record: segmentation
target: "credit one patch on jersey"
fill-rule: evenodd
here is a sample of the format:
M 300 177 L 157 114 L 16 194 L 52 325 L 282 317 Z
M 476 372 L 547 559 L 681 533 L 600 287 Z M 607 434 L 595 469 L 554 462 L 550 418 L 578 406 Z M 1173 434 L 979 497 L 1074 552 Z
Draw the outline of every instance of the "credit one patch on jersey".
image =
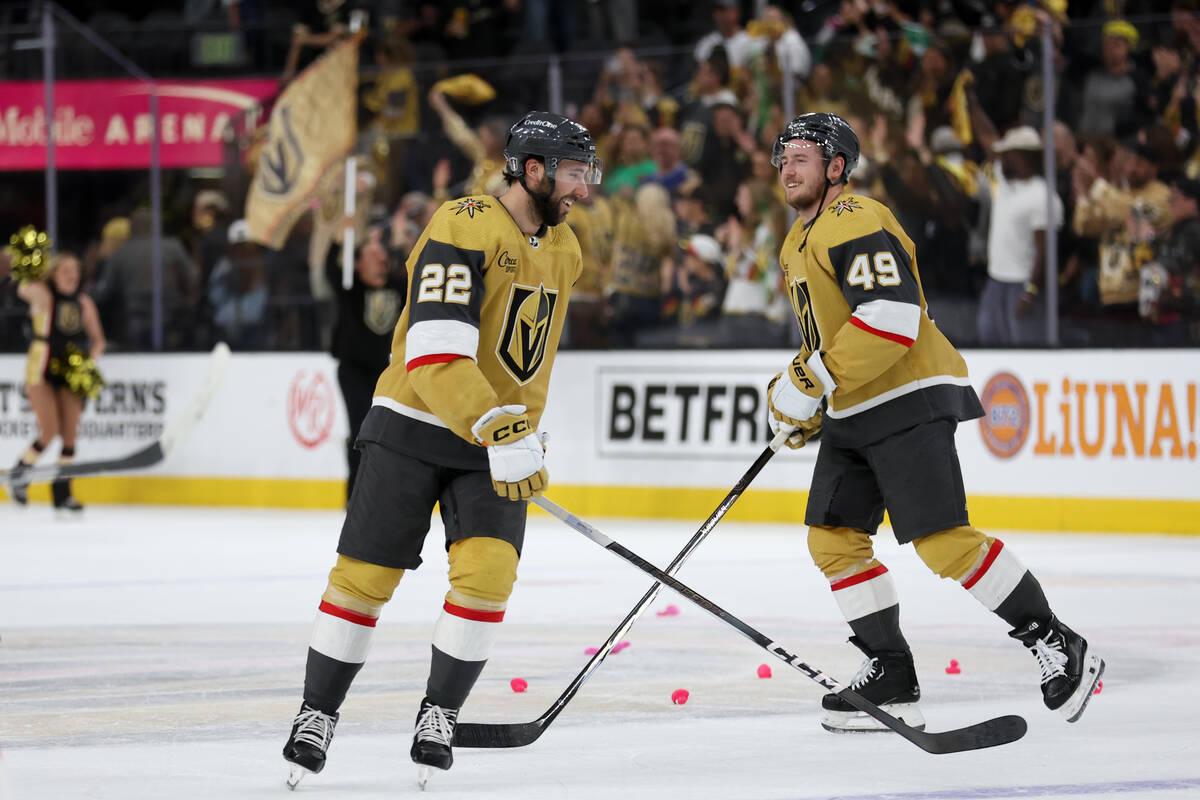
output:
M 557 290 L 548 289 L 542 285 L 532 287 L 513 283 L 506 311 L 503 332 L 497 344 L 497 354 L 501 362 L 519 384 L 526 384 L 534 377 L 544 360 L 558 294 Z

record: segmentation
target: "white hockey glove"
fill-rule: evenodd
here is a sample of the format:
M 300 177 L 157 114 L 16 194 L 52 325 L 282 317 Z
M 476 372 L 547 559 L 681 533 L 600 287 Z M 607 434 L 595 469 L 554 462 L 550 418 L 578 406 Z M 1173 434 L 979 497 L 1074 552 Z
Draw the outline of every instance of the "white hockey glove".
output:
M 768 398 L 773 430 L 778 431 L 776 424 L 793 426 L 804 440 L 794 446 L 790 438 L 787 443 L 791 447 L 798 447 L 820 429 L 822 419 L 820 410 L 822 398 L 831 394 L 836 387 L 831 375 L 825 367 L 818 352 L 814 352 L 805 359 L 803 353 L 797 355 L 786 370 L 768 384 Z M 780 380 L 785 373 L 789 380 Z
M 778 434 L 782 428 L 793 432 L 783 443 L 791 449 L 798 449 L 804 446 L 808 440 L 814 437 L 820 432 L 823 421 L 823 413 L 819 410 L 814 415 L 797 426 L 780 420 L 772 413 L 769 418 L 769 424 L 772 434 Z M 781 372 L 775 376 L 768 384 L 768 397 L 772 392 L 775 384 L 783 377 Z
M 513 500 L 527 500 L 541 493 L 548 483 L 548 474 L 543 465 L 544 448 L 540 437 L 531 427 L 524 405 L 507 405 L 490 409 L 472 425 L 471 431 L 478 441 L 486 447 L 494 490 L 501 497 Z

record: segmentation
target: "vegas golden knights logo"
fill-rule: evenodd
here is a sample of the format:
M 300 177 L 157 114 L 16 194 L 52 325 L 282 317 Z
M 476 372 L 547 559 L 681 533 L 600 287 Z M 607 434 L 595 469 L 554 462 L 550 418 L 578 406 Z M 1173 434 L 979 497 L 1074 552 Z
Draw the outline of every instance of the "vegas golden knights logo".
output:
M 399 292 L 390 288 L 368 290 L 364 297 L 364 323 L 374 334 L 382 336 L 391 333 L 394 328 L 402 310 L 402 299 Z
M 73 301 L 59 301 L 55 308 L 55 325 L 59 332 L 66 336 L 74 336 L 83 330 L 81 309 L 78 303 Z
M 521 384 L 528 383 L 537 372 L 544 360 L 552 323 L 558 292 L 540 285 L 536 288 L 513 284 L 506 314 L 503 333 L 497 347 L 497 355 L 510 373 Z
M 797 280 L 792 282 L 789 293 L 802 341 L 802 347 L 811 352 L 816 352 L 820 350 L 820 333 L 812 312 L 811 300 L 806 281 L 802 280 Z

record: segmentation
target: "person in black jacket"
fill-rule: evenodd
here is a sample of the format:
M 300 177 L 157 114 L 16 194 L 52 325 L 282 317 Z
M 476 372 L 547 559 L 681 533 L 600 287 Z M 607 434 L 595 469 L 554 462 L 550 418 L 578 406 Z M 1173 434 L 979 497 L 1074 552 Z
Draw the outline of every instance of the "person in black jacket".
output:
M 394 270 L 384 243 L 382 228 L 371 228 L 354 253 L 354 281 L 349 291 L 342 287 L 341 243 L 332 246 L 326 264 L 326 274 L 336 299 L 336 314 L 332 337 L 331 353 L 338 362 L 337 377 L 348 415 L 349 431 L 346 446 L 348 466 L 347 501 L 353 489 L 360 456 L 354 445 L 360 426 L 370 407 L 375 386 L 380 374 L 389 362 L 393 329 L 405 305 L 406 297 L 406 276 L 403 267 Z

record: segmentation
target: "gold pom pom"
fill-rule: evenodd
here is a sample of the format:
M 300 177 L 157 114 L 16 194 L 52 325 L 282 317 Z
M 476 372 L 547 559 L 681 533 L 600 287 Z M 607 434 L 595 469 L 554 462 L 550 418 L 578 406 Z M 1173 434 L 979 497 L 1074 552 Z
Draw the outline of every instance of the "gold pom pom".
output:
M 38 231 L 31 225 L 26 225 L 10 237 L 7 249 L 10 256 L 12 273 L 15 279 L 24 283 L 41 279 L 49 268 L 51 240 L 46 233 Z
M 98 395 L 101 387 L 105 383 L 94 360 L 72 344 L 67 344 L 65 358 L 51 358 L 49 367 L 50 373 L 60 377 L 65 381 L 69 390 L 78 397 L 95 399 Z

